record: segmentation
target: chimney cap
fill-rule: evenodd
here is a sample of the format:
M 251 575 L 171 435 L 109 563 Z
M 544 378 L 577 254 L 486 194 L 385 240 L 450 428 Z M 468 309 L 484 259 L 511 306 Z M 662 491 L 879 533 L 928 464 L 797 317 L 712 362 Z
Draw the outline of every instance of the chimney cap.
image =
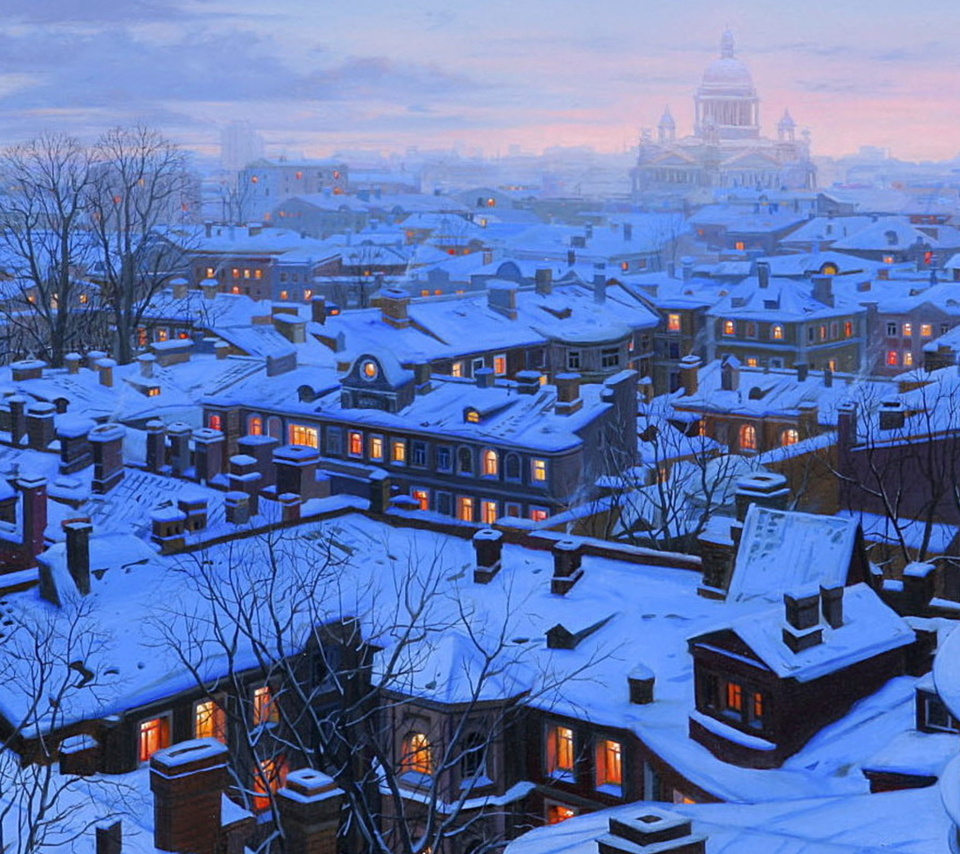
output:
M 473 541 L 497 541 L 503 538 L 502 532 L 489 528 L 485 528 L 477 531 L 472 537 Z

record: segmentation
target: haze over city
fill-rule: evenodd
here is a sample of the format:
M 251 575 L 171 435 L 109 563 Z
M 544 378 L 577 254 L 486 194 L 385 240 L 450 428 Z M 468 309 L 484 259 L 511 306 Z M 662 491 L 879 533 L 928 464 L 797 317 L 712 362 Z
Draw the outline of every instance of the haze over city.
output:
M 882 146 L 903 159 L 948 159 L 958 154 L 953 117 L 957 111 L 955 42 L 960 22 L 954 4 L 938 0 L 915 7 L 886 0 L 783 5 L 758 1 L 673 3 L 608 0 L 600 4 L 562 0 L 441 4 L 425 0 L 397 4 L 377 0 L 312 6 L 291 0 L 183 0 L 7 1 L 0 49 L 0 142 L 8 144 L 52 128 L 91 138 L 110 125 L 144 121 L 194 149 L 215 154 L 220 128 L 234 120 L 249 121 L 272 147 L 320 157 L 343 149 L 463 148 L 494 156 L 514 146 L 536 152 L 554 145 L 590 145 L 601 151 L 620 152 L 635 145 L 641 128 L 653 126 L 667 104 L 684 134 L 692 124 L 692 94 L 707 60 L 716 55 L 719 34 L 728 26 L 737 37 L 737 55 L 751 70 L 762 101 L 761 124 L 768 133 L 786 106 L 800 127 L 811 129 L 813 153 L 839 157 L 866 145 Z

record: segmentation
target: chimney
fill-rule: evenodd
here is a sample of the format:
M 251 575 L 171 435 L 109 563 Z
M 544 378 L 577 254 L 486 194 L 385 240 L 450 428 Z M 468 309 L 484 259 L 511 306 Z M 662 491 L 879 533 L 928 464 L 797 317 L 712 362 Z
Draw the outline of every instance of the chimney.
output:
M 22 544 L 33 558 L 45 549 L 44 534 L 47 524 L 47 481 L 44 477 L 25 476 L 18 479 L 17 485 L 22 494 Z
M 278 495 L 277 500 L 281 508 L 281 521 L 284 523 L 290 523 L 295 522 L 301 518 L 301 508 L 302 500 L 300 496 L 292 493 L 283 493 Z
M 108 358 L 101 358 L 96 363 L 96 367 L 99 373 L 99 384 L 105 387 L 113 387 L 114 381 L 113 370 L 116 366 L 115 360 Z
M 538 371 L 528 370 L 516 372 L 515 378 L 518 394 L 532 395 L 537 393 L 541 386 L 541 375 Z
M 176 300 L 182 300 L 187 298 L 189 289 L 189 283 L 187 279 L 180 277 L 171 280 L 172 297 Z
M 487 266 L 493 263 L 493 250 L 484 250 L 482 256 L 482 262 L 483 266 Z
M 501 280 L 491 280 L 487 285 L 488 308 L 511 320 L 515 320 L 517 316 L 517 284 Z
M 26 430 L 26 417 L 25 413 L 26 405 L 26 399 L 20 395 L 14 395 L 6 399 L 9 408 L 11 443 L 15 446 L 20 445 Z
M 594 227 L 592 223 L 586 223 L 584 227 L 584 236 L 585 240 L 589 240 L 593 238 L 594 232 Z
M 25 413 L 25 421 L 29 447 L 34 450 L 47 451 L 55 438 L 54 418 L 57 413 L 56 407 L 53 403 L 43 402 L 35 402 L 27 407 Z
M 581 545 L 573 540 L 560 540 L 555 543 L 552 549 L 554 560 L 554 574 L 551 580 L 551 593 L 561 595 L 566 595 L 583 575 L 583 571 L 581 567 Z
M 609 832 L 597 838 L 598 854 L 638 854 L 647 850 L 659 854 L 706 854 L 706 836 L 692 834 L 692 821 L 684 816 L 655 807 L 647 807 L 641 810 L 642 814 L 635 818 L 618 813 L 609 819 Z
M 576 252 L 573 248 L 567 250 L 567 260 L 568 266 L 572 267 L 576 264 L 577 258 Z
M 851 463 L 851 451 L 857 440 L 858 425 L 857 420 L 857 403 L 850 401 L 845 401 L 838 406 L 837 432 L 837 453 L 839 473 L 843 476 L 840 484 L 846 484 L 851 473 L 850 469 Z
M 809 374 L 809 365 L 804 362 L 796 362 L 795 366 L 797 377 L 797 381 L 801 383 L 807 381 Z
M 555 376 L 554 381 L 557 391 L 555 411 L 559 415 L 570 415 L 580 410 L 583 404 L 580 394 L 580 373 L 560 373 Z
M 219 340 L 214 345 L 214 352 L 217 360 L 225 360 L 229 355 L 231 350 L 231 346 L 227 341 Z
M 744 521 L 748 510 L 751 504 L 755 504 L 761 507 L 773 510 L 786 510 L 790 495 L 789 483 L 785 476 L 777 473 L 758 472 L 739 478 L 736 483 L 735 499 L 736 511 L 736 517 L 740 522 Z
M 311 318 L 313 322 L 324 325 L 327 317 L 327 310 L 326 301 L 324 296 L 315 296 L 311 301 Z
M 11 363 L 11 373 L 13 382 L 17 383 L 33 379 L 38 379 L 42 378 L 44 369 L 47 365 L 43 361 L 35 359 L 24 359 Z
M 834 296 L 832 286 L 833 276 L 816 275 L 812 277 L 813 289 L 813 298 L 822 304 L 832 307 L 834 306 Z
M 300 319 L 298 316 L 285 313 L 277 313 L 272 315 L 273 328 L 292 344 L 302 344 L 306 343 L 306 321 Z
M 89 543 L 92 530 L 92 525 L 88 519 L 64 521 L 62 526 L 66 536 L 66 550 L 67 568 L 77 588 L 81 595 L 88 595 L 90 591 L 90 552 Z
M 535 291 L 538 295 L 545 296 L 552 293 L 552 270 L 549 268 L 538 268 L 535 273 Z
M 382 288 L 379 292 L 379 299 L 382 320 L 393 328 L 400 329 L 408 328 L 410 324 L 408 309 L 410 298 L 409 294 L 401 288 Z
M 223 793 L 229 782 L 227 759 L 227 747 L 214 738 L 183 741 L 154 753 L 150 760 L 150 784 L 154 797 L 154 846 L 164 851 L 197 854 L 218 854 L 221 830 L 221 808 Z
M 175 422 L 169 426 L 167 431 L 170 438 L 169 459 L 173 473 L 177 477 L 183 476 L 192 463 L 189 443 L 192 429 L 189 425 L 183 422 Z
M 827 587 L 820 585 L 820 600 L 823 619 L 826 624 L 835 629 L 843 626 L 843 601 L 844 589 L 842 585 Z
M 258 236 L 263 232 L 263 227 L 262 223 L 248 223 L 248 237 L 254 237 Z
M 123 451 L 123 442 L 126 432 L 124 427 L 115 423 L 104 423 L 89 430 L 88 439 L 92 447 L 94 470 L 92 489 L 95 494 L 106 494 L 124 478 Z
M 681 258 L 682 270 L 682 280 L 686 283 L 691 281 L 693 277 L 694 258 L 688 257 Z
M 795 654 L 822 643 L 822 629 L 819 624 L 820 616 L 820 599 L 819 590 L 815 592 L 804 592 L 784 595 L 785 617 L 786 624 L 782 631 L 783 641 Z
M 415 394 L 422 395 L 429 393 L 432 388 L 432 384 L 431 380 L 432 374 L 432 365 L 428 362 L 417 362 L 412 364 L 412 368 L 414 375 L 414 380 Z
M 250 518 L 249 497 L 245 492 L 237 491 L 230 491 L 224 494 L 225 519 L 228 523 L 236 525 L 243 525 L 248 523 Z
M 305 446 L 289 445 L 274 449 L 273 458 L 276 476 L 276 492 L 294 495 L 303 500 L 319 497 L 318 492 L 317 471 L 320 455 L 317 449 Z
M 884 431 L 888 430 L 903 429 L 905 425 L 905 419 L 906 413 L 904 404 L 897 398 L 891 397 L 882 400 L 879 413 L 879 429 Z
M 259 511 L 259 490 L 263 479 L 258 467 L 258 460 L 252 456 L 244 454 L 235 454 L 230 459 L 230 473 L 228 477 L 231 492 L 239 492 L 247 496 L 247 510 L 249 515 L 257 515 Z
M 200 289 L 205 300 L 214 300 L 219 290 L 219 282 L 215 279 L 209 278 L 201 281 L 199 285 Z
M 209 220 L 204 222 L 204 236 L 208 239 L 212 238 L 213 222 Z
M 154 365 L 156 361 L 156 356 L 152 353 L 143 353 L 138 356 L 137 359 L 139 365 L 141 378 L 152 378 L 154 375 Z
M 340 850 L 339 837 L 341 806 L 344 795 L 330 776 L 314 769 L 304 768 L 288 773 L 283 787 L 277 794 L 277 805 L 286 841 L 286 850 L 294 854 L 335 854 Z
M 721 361 L 721 389 L 725 391 L 737 391 L 739 388 L 739 362 L 734 355 L 724 355 Z
M 655 675 L 651 669 L 642 664 L 638 664 L 628 674 L 629 703 L 642 705 L 652 703 L 654 698 Z
M 472 540 L 475 551 L 476 559 L 473 576 L 474 582 L 481 584 L 489 583 L 502 568 L 502 533 L 492 529 L 481 529 L 474 534 Z
M 691 354 L 682 358 L 679 362 L 681 383 L 684 390 L 684 396 L 695 396 L 698 392 L 698 373 L 702 363 L 698 356 Z
M 593 298 L 595 303 L 601 304 L 605 303 L 606 297 L 606 278 L 605 271 L 606 265 L 603 263 L 594 264 L 593 293 Z
M 166 426 L 162 421 L 154 419 L 146 423 L 145 427 L 146 439 L 146 464 L 147 470 L 153 473 L 159 473 L 166 465 Z
M 765 289 L 769 287 L 770 279 L 770 267 L 769 262 L 757 262 L 758 286 Z
M 494 370 L 488 367 L 485 367 L 474 370 L 474 380 L 478 388 L 494 388 L 496 377 Z
M 107 826 L 97 826 L 95 832 L 95 854 L 122 854 L 122 822 L 118 820 Z
M 74 351 L 64 356 L 64 361 L 68 374 L 73 375 L 79 374 L 80 364 L 82 360 L 82 356 Z
M 623 239 L 627 242 L 632 241 L 633 233 L 633 224 L 629 222 L 624 222 L 622 226 Z

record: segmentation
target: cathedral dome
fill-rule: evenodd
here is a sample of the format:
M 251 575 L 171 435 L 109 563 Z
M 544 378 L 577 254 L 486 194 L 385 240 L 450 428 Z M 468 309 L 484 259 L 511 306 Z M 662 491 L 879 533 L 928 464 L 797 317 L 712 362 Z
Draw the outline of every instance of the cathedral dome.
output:
M 709 89 L 732 89 L 753 90 L 753 81 L 747 67 L 734 56 L 734 40 L 732 34 L 729 30 L 723 33 L 720 44 L 721 56 L 710 64 L 704 73 L 702 81 L 702 88 Z

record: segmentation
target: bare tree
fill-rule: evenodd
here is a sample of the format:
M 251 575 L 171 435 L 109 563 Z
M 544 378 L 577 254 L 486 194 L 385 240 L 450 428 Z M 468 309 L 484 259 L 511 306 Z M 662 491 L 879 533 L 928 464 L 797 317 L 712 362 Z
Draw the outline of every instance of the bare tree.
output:
M 461 587 L 462 568 L 452 568 L 442 551 L 405 537 L 400 547 L 383 543 L 382 560 L 340 542 L 336 528 L 260 537 L 231 545 L 224 551 L 185 557 L 177 571 L 187 579 L 184 597 L 156 624 L 163 643 L 211 697 L 220 696 L 233 732 L 229 737 L 238 792 L 248 803 L 274 801 L 275 774 L 284 766 L 309 765 L 332 775 L 346 796 L 343 831 L 355 849 L 386 854 L 424 854 L 434 849 L 491 851 L 503 841 L 502 810 L 487 800 L 493 756 L 527 704 L 586 672 L 595 659 L 561 676 L 535 668 L 532 648 L 514 642 L 509 615 L 522 611 L 518 602 L 505 601 L 503 613 L 489 613 Z M 256 686 L 270 686 L 272 707 L 268 715 L 256 706 Z M 278 823 L 263 847 L 283 847 L 283 829 Z M 223 673 L 210 674 L 210 661 L 223 662 Z M 451 669 L 437 677 L 437 662 Z
M 47 134 L 5 150 L 0 161 L 0 179 L 3 183 L 3 194 L 0 198 L 0 246 L 3 252 L 2 264 L 12 279 L 5 298 L 0 303 L 14 355 L 34 354 L 59 367 L 66 352 L 99 339 L 90 325 L 98 321 L 97 292 L 86 279 L 93 256 L 87 221 L 86 201 L 91 182 L 90 152 L 75 138 L 61 134 Z
M 122 783 L 90 779 L 59 771 L 56 765 L 63 731 L 79 711 L 98 702 L 104 638 L 97 629 L 90 600 L 77 599 L 59 608 L 41 603 L 28 611 L 6 604 L 0 663 L 0 676 L 7 687 L 5 701 L 0 703 L 2 734 L 0 745 L 0 850 L 6 854 L 29 854 L 48 849 L 62 850 L 90 832 L 95 825 L 115 817 L 130 793 Z
M 151 299 L 179 270 L 183 255 L 175 240 L 164 239 L 164 232 L 186 218 L 194 204 L 186 154 L 156 130 L 141 125 L 131 128 L 116 128 L 104 134 L 95 146 L 91 185 L 88 201 L 102 274 L 103 299 L 111 312 L 116 331 L 118 360 L 125 364 L 133 358 L 140 319 Z

